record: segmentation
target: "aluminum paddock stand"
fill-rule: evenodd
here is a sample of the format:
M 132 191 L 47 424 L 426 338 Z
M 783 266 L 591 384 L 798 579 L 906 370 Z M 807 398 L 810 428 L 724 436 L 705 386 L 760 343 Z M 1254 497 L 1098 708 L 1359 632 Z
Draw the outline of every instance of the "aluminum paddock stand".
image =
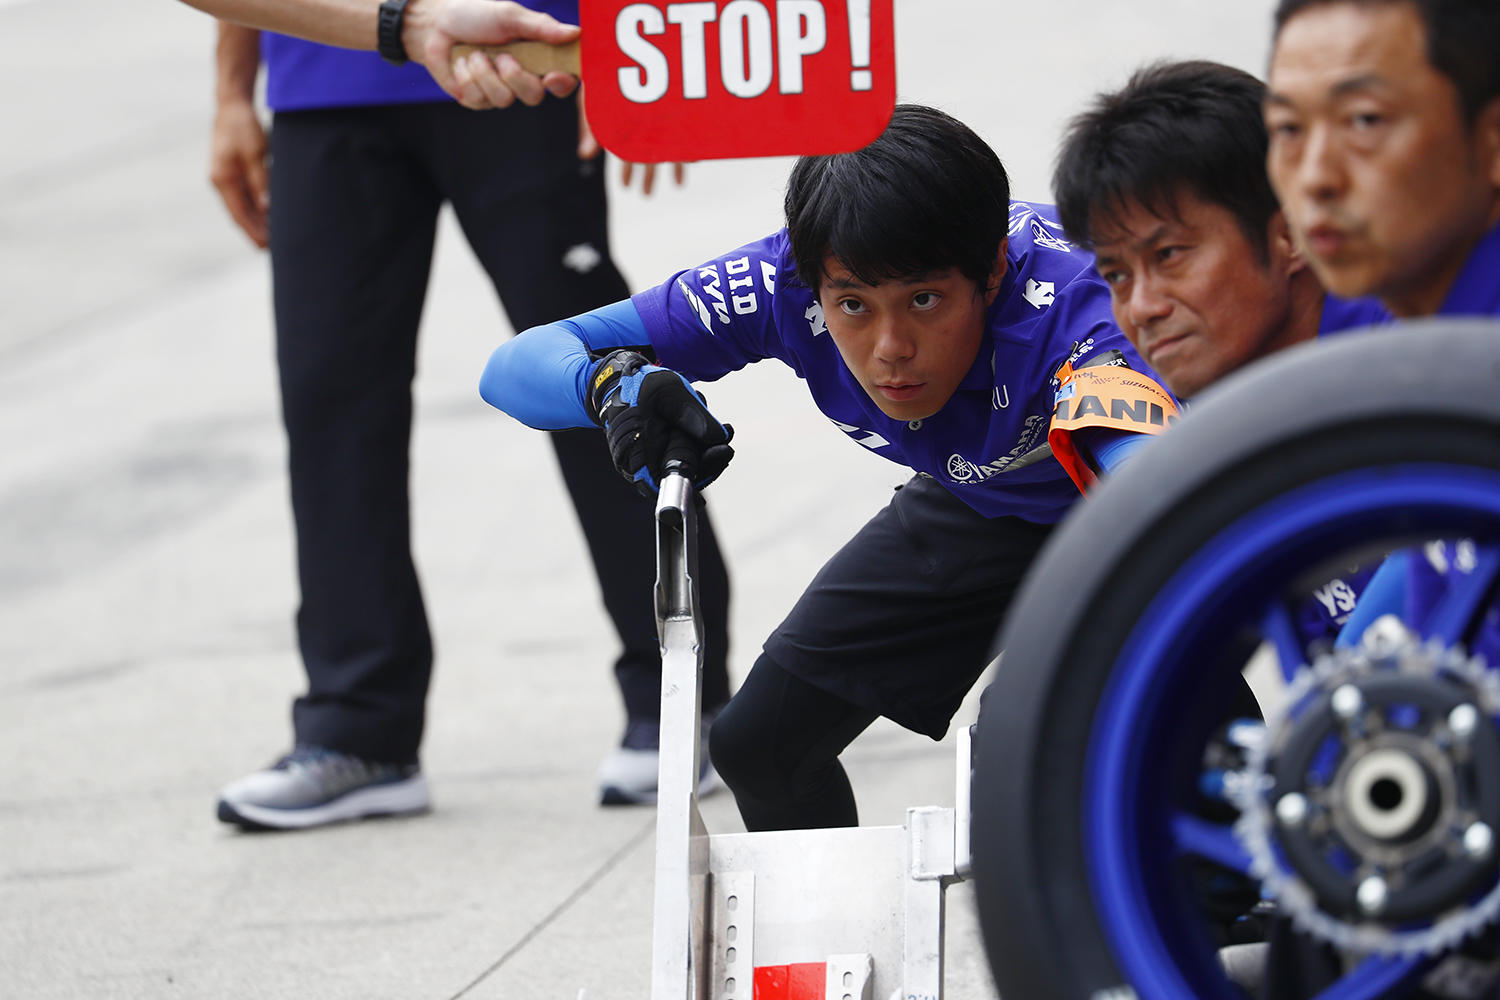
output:
M 653 927 L 651 1000 L 940 1000 L 942 994 L 946 887 L 969 874 L 971 735 L 967 727 L 959 732 L 955 808 L 909 808 L 904 826 L 709 835 L 700 816 L 697 799 L 700 752 L 702 628 L 696 584 L 695 521 L 691 483 L 676 473 L 664 477 L 657 504 L 658 570 L 655 598 L 663 668 Z

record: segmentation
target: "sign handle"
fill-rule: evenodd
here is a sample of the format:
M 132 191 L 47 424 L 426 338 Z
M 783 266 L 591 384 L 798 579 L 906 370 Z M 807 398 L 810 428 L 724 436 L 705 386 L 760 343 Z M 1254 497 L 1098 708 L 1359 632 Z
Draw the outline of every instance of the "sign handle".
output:
M 509 53 L 527 70 L 540 76 L 550 72 L 557 71 L 579 76 L 581 72 L 580 45 L 577 40 L 559 46 L 532 40 L 520 40 L 498 45 L 480 45 L 458 44 L 453 47 L 450 57 L 450 62 L 460 59 L 477 49 L 493 57 L 503 53 Z

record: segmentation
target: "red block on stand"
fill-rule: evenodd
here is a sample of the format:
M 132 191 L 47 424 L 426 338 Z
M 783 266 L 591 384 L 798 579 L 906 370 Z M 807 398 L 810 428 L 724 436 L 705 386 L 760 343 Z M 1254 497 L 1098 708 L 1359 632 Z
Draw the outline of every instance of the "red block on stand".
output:
M 825 1000 L 827 971 L 827 963 L 816 962 L 760 967 L 755 968 L 753 1000 Z

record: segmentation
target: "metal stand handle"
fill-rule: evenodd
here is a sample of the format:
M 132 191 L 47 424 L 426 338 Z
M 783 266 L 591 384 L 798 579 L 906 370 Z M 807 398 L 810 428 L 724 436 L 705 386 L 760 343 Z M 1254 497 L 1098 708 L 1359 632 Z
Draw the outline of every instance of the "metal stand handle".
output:
M 707 870 L 707 833 L 698 811 L 697 790 L 700 767 L 701 674 L 703 629 L 696 583 L 696 524 L 692 483 L 681 474 L 669 472 L 661 483 L 656 510 L 657 562 L 655 605 L 662 660 L 662 676 L 653 935 L 652 1000 L 693 1000 L 707 985 L 697 961 L 703 932 L 705 877 Z

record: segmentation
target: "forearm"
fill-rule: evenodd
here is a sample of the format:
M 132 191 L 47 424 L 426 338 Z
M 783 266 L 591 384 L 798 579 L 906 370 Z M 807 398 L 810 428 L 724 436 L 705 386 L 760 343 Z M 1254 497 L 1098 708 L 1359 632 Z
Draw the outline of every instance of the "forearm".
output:
M 275 31 L 323 43 L 347 48 L 373 50 L 376 44 L 376 29 L 379 0 L 183 0 L 188 4 L 226 21 L 249 28 Z M 415 0 L 406 14 L 408 19 L 420 14 L 421 0 Z
M 490 404 L 531 427 L 547 430 L 594 426 L 586 406 L 586 380 L 592 361 L 581 340 L 571 331 L 558 323 L 528 330 L 497 348 L 491 356 L 480 382 L 480 395 Z
M 627 346 L 642 347 L 650 341 L 634 305 L 627 299 L 568 320 L 530 329 L 495 349 L 480 381 L 480 394 L 487 402 L 532 427 L 549 430 L 594 426 L 594 416 L 588 408 L 588 377 L 595 364 L 590 354 Z
M 219 21 L 216 51 L 216 100 L 219 105 L 253 101 L 255 84 L 259 66 L 259 30 L 236 24 Z

